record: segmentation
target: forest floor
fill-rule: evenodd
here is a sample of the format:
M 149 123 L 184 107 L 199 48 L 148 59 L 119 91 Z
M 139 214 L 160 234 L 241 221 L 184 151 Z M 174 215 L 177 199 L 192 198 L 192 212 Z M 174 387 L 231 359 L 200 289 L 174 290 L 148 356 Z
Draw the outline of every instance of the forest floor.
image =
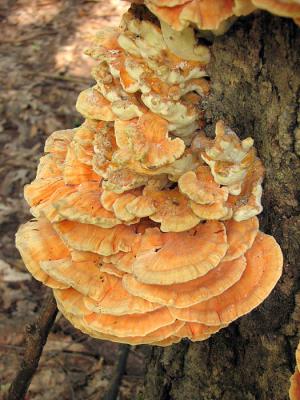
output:
M 124 1 L 115 0 L 2 0 L 0 6 L 0 27 L 1 31 L 0 48 L 0 204 L 0 400 L 14 376 L 24 351 L 24 326 L 35 319 L 46 290 L 27 273 L 14 243 L 15 232 L 20 224 L 30 219 L 29 209 L 23 198 L 23 186 L 34 178 L 38 160 L 42 154 L 44 141 L 53 131 L 77 126 L 82 119 L 75 109 L 76 99 L 80 91 L 93 84 L 90 74 L 92 61 L 82 53 L 92 37 L 103 26 L 118 24 L 121 14 L 128 6 Z M 108 384 L 116 358 L 118 345 L 88 338 L 72 326 L 59 314 L 44 351 L 39 367 L 28 392 L 27 400 L 100 400 Z M 120 400 L 139 398 L 138 393 L 142 390 L 145 348 L 138 347 L 131 350 L 120 394 Z

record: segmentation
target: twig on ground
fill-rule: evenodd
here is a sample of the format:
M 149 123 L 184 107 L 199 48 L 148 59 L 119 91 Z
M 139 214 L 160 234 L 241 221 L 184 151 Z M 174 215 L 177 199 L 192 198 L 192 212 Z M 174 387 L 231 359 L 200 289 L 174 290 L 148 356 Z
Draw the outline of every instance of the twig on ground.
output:
M 116 400 L 118 395 L 122 378 L 126 368 L 127 360 L 130 350 L 130 346 L 126 344 L 124 346 L 123 344 L 119 346 L 119 356 L 112 376 L 110 385 L 109 385 L 108 389 L 103 398 L 103 400 Z
M 90 84 L 92 81 L 92 79 L 81 77 L 71 76 L 66 75 L 52 74 L 41 72 L 39 72 L 38 75 L 43 77 L 47 79 L 55 80 L 66 81 L 72 82 L 80 84 Z
M 57 35 L 58 33 L 58 31 L 49 31 L 50 30 L 43 32 L 44 31 L 39 31 L 30 35 L 25 36 L 17 38 L 4 40 L 6 39 L 1 39 L 0 45 L 1 44 L 10 44 L 19 45 L 29 40 L 32 40 L 38 38 L 42 36 Z
M 26 346 L 24 356 L 16 376 L 11 385 L 8 392 L 7 400 L 23 400 L 25 396 L 34 374 L 37 369 L 41 355 L 49 333 L 54 322 L 57 312 L 56 302 L 51 291 L 46 299 L 42 307 L 42 309 L 36 321 L 26 326 Z

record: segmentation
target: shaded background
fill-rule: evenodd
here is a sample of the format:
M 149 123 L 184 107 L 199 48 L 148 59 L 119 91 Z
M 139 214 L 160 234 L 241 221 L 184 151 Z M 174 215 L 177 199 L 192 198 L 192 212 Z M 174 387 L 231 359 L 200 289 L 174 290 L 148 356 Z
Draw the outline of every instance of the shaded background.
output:
M 14 242 L 15 232 L 20 224 L 30 219 L 29 209 L 23 198 L 23 186 L 34 179 L 38 161 L 43 152 L 43 146 L 46 139 L 53 131 L 78 126 L 82 119 L 75 109 L 76 99 L 80 91 L 94 84 L 89 72 L 94 62 L 82 53 L 94 35 L 102 26 L 117 25 L 123 12 L 128 8 L 128 4 L 119 0 L 2 0 L 0 6 L 0 88 L 0 277 L 0 398 L 14 376 L 24 350 L 24 326 L 36 318 L 46 289 L 27 274 Z M 47 399 L 74 400 L 101 399 L 101 395 L 107 387 L 116 358 L 117 345 L 88 338 L 74 328 L 59 314 L 45 347 L 39 368 L 30 387 L 27 398 L 31 400 Z M 126 374 L 122 383 L 120 399 L 131 399 L 138 398 L 142 387 L 144 371 L 144 348 L 133 348 L 129 357 Z

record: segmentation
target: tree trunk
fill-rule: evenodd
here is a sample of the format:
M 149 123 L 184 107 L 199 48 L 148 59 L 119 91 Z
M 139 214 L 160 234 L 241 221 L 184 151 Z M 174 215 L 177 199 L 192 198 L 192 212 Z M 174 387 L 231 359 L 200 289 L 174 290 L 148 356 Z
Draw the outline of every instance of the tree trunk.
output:
M 261 13 L 237 21 L 228 33 L 215 39 L 212 48 L 212 59 L 209 69 L 211 80 L 211 93 L 205 110 L 210 133 L 216 121 L 221 118 L 242 137 L 252 136 L 266 170 L 263 200 L 264 210 L 260 220 L 262 230 L 274 236 L 281 245 L 285 259 L 283 276 L 270 296 L 261 306 L 206 341 L 197 343 L 185 342 L 164 349 L 153 347 L 148 363 L 144 400 L 178 400 L 288 400 L 289 379 L 295 366 L 294 352 L 299 339 L 300 317 L 299 267 L 300 231 L 299 203 L 300 183 L 300 58 L 300 29 L 290 20 Z

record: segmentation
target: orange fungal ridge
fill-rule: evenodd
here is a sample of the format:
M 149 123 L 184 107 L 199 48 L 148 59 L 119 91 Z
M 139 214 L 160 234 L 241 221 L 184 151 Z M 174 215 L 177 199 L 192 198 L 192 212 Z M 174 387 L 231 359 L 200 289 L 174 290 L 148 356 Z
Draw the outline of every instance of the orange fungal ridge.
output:
M 296 365 L 294 374 L 291 376 L 290 381 L 290 385 L 289 394 L 290 400 L 299 400 L 300 396 L 300 347 L 300 341 L 296 350 Z
M 143 0 L 145 4 L 153 14 L 175 31 L 183 31 L 190 26 L 194 26 L 202 30 L 210 30 L 217 34 L 221 34 L 229 28 L 234 18 L 249 14 L 257 9 L 261 10 L 265 10 L 271 13 L 279 16 L 293 18 L 295 23 L 299 25 L 300 9 L 300 5 L 299 0 L 202 0 L 167 0 L 163 1 L 159 0 Z M 138 2 L 135 0 L 130 0 L 133 2 Z
M 185 25 L 190 21 L 207 29 L 218 29 L 221 23 L 232 15 L 233 1 L 201 2 L 194 0 L 150 1 L 145 2 L 164 22 L 141 21 L 129 12 L 124 17 L 120 27 L 99 33 L 87 53 L 98 62 L 93 71 L 96 85 L 83 91 L 78 97 L 77 108 L 85 119 L 81 127 L 55 132 L 46 141 L 45 154 L 40 160 L 35 180 L 25 187 L 25 197 L 35 218 L 18 229 L 15 242 L 27 268 L 36 279 L 53 289 L 58 307 L 66 318 L 78 329 L 96 338 L 124 343 L 166 346 L 186 338 L 193 341 L 204 340 L 259 305 L 272 291 L 281 274 L 283 260 L 280 248 L 274 238 L 259 231 L 258 215 L 262 210 L 261 199 L 264 170 L 250 137 L 242 140 L 222 121 L 217 121 L 214 138 L 208 138 L 202 130 L 205 126 L 202 105 L 209 93 L 206 66 L 210 58 L 209 47 L 199 44 L 194 29 Z M 236 2 L 233 7 L 243 14 L 242 4 L 250 11 L 253 7 L 243 2 Z M 170 22 L 176 28 L 183 31 L 173 31 L 165 22 Z M 218 16 L 217 11 L 222 4 L 222 13 Z

